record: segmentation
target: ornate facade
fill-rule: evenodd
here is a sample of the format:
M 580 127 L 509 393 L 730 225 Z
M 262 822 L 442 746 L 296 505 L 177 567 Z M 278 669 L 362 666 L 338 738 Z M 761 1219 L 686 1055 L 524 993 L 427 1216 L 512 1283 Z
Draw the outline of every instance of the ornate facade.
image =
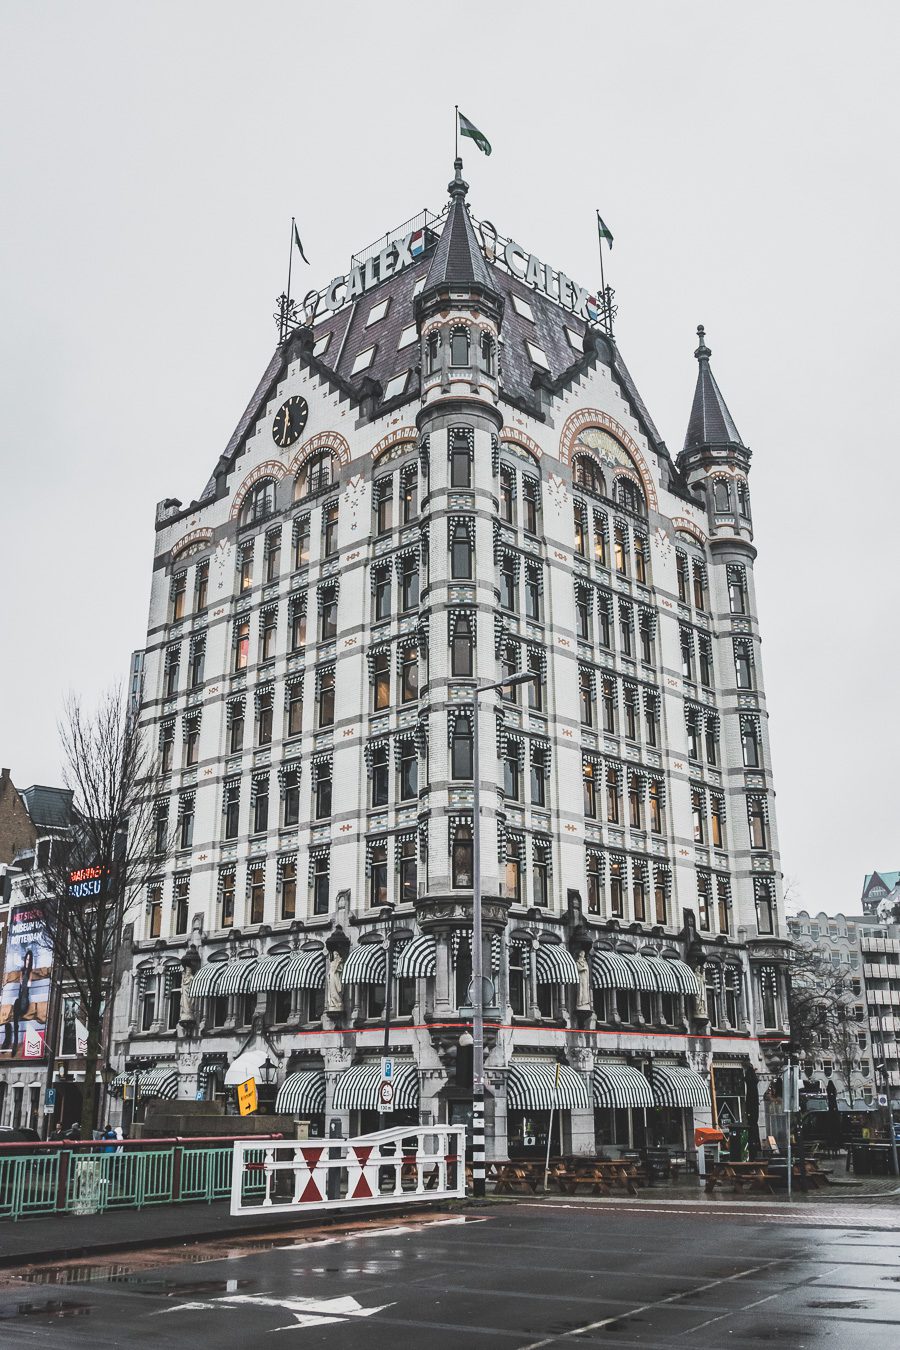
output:
M 534 672 L 532 684 L 480 699 L 481 866 L 485 903 L 485 970 L 492 971 L 487 1054 L 489 1155 L 542 1147 L 555 1098 L 564 1149 L 689 1140 L 690 1122 L 741 1116 L 784 1026 L 784 924 L 756 601 L 747 450 L 718 391 L 701 329 L 698 380 L 684 450 L 674 459 L 659 436 L 608 329 L 575 311 L 579 288 L 473 220 L 459 161 L 444 214 L 412 223 L 360 257 L 336 308 L 291 324 L 200 499 L 159 505 L 141 717 L 162 758 L 166 787 L 158 802 L 160 867 L 135 930 L 134 961 L 118 1019 L 123 1070 L 152 1069 L 186 1099 L 220 1090 L 228 1063 L 246 1049 L 275 1065 L 279 1110 L 310 1120 L 314 1131 L 374 1125 L 390 937 L 392 1050 L 399 1063 L 394 1108 L 428 1121 L 465 1118 L 471 958 L 473 688 L 521 670 Z

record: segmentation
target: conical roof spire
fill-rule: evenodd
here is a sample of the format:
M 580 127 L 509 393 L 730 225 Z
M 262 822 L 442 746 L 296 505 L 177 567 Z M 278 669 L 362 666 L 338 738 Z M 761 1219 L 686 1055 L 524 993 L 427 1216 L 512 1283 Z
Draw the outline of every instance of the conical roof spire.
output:
M 465 202 L 468 185 L 462 177 L 462 160 L 458 158 L 454 161 L 455 176 L 448 186 L 451 199 L 447 219 L 430 267 L 425 288 L 426 292 L 437 286 L 462 286 L 473 285 L 492 291 L 495 287 L 477 241 Z
M 699 364 L 698 374 L 693 403 L 684 444 L 685 451 L 709 445 L 716 446 L 735 444 L 744 445 L 710 368 L 711 351 L 705 343 L 705 329 L 701 324 L 697 329 L 699 344 L 694 354 Z

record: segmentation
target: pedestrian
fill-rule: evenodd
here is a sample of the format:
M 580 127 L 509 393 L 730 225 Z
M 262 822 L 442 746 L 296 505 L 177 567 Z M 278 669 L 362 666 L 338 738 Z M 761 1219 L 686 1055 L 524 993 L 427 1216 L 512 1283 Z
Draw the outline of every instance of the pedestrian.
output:
M 52 1142 L 58 1142 L 63 1140 L 64 1134 L 61 1122 L 58 1122 L 50 1134 L 49 1139 Z
M 69 1128 L 65 1133 L 64 1138 L 68 1140 L 77 1141 L 81 1140 L 81 1131 L 79 1123 L 76 1121 L 71 1124 Z
M 105 1140 L 111 1140 L 115 1141 L 117 1137 L 116 1132 L 111 1126 L 108 1121 L 101 1137 Z M 114 1146 L 110 1146 L 102 1150 L 106 1153 L 114 1153 L 116 1150 Z

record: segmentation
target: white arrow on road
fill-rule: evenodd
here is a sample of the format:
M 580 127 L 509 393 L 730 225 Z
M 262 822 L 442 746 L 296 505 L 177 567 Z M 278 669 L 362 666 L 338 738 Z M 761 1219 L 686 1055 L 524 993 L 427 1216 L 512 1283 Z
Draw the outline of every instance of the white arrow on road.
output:
M 367 1308 L 362 1307 L 353 1296 L 343 1296 L 323 1299 L 309 1298 L 279 1298 L 266 1295 L 232 1295 L 210 1302 L 190 1302 L 159 1310 L 156 1315 L 201 1310 L 213 1310 L 223 1306 L 245 1305 L 280 1308 L 292 1313 L 297 1321 L 287 1326 L 272 1328 L 272 1331 L 293 1330 L 299 1328 L 333 1323 L 348 1318 L 368 1317 L 390 1307 L 393 1303 Z

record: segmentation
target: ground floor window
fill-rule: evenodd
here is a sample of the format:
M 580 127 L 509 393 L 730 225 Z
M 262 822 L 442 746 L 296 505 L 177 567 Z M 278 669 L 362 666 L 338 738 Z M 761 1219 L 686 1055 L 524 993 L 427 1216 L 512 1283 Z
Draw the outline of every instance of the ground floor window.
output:
M 743 1068 L 723 1067 L 713 1064 L 712 1069 L 713 1099 L 715 1103 L 715 1123 L 723 1129 L 743 1122 L 746 1116 L 746 1085 Z
M 508 1157 L 546 1157 L 548 1138 L 550 1134 L 550 1156 L 557 1157 L 561 1156 L 561 1118 L 564 1113 L 558 1111 L 553 1113 L 551 1135 L 551 1112 L 547 1110 L 509 1110 L 507 1122 Z
M 684 1149 L 691 1140 L 692 1112 L 684 1108 L 652 1107 L 648 1108 L 597 1108 L 594 1113 L 596 1148 L 628 1149 L 661 1148 Z

